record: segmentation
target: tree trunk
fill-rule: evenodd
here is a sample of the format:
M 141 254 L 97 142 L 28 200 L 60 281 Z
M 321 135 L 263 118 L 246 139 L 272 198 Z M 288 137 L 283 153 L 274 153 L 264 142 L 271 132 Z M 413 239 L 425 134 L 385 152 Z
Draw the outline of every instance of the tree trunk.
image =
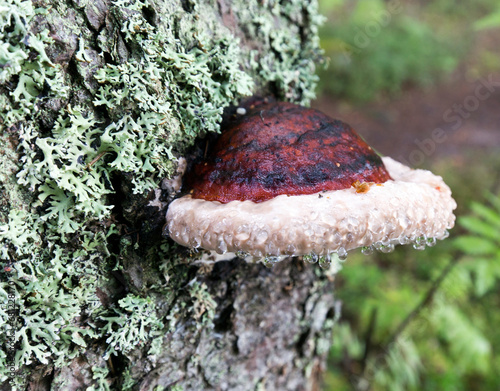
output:
M 178 157 L 198 154 L 197 139 L 218 131 L 224 108 L 254 93 L 307 104 L 314 95 L 314 68 L 321 56 L 317 36 L 318 15 L 316 1 L 231 0 L 65 0 L 0 0 L 0 127 L 0 158 L 3 169 L 0 175 L 0 257 L 5 266 L 1 276 L 0 378 L 3 389 L 58 390 L 159 390 L 318 390 L 330 343 L 335 311 L 332 277 L 314 265 L 290 258 L 270 268 L 234 257 L 214 262 L 214 257 L 180 247 L 161 235 L 168 203 L 175 195 L 170 179 L 177 174 Z

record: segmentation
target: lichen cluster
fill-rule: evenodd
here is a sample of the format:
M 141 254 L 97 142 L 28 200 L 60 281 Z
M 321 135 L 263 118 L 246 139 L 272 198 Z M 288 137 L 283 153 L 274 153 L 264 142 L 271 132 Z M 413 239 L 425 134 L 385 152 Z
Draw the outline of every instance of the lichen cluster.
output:
M 324 17 L 318 13 L 318 6 L 316 1 L 293 0 L 284 2 L 275 0 L 265 0 L 261 2 L 264 6 L 260 7 L 255 6 L 255 2 L 250 6 L 246 0 L 237 0 L 234 7 L 237 18 L 244 28 L 245 38 L 252 40 L 258 40 L 261 48 L 248 50 L 247 54 L 249 58 L 250 71 L 259 85 L 264 86 L 270 86 L 270 91 L 281 100 L 296 102 L 307 106 L 315 96 L 314 88 L 319 79 L 315 73 L 316 65 L 322 61 L 322 52 L 319 45 L 318 28 L 324 21 Z M 275 28 L 279 19 L 280 28 Z
M 172 244 L 158 242 L 149 247 L 147 272 L 158 280 L 127 288 L 125 293 L 114 290 L 116 273 L 127 274 L 125 260 L 135 260 L 141 244 L 123 239 L 134 224 L 122 217 L 116 187 L 122 185 L 142 199 L 165 178 L 173 174 L 178 157 L 202 134 L 218 131 L 223 108 L 257 91 L 271 92 L 284 99 L 306 103 L 312 98 L 316 80 L 313 66 L 319 55 L 316 27 L 319 20 L 314 2 L 235 2 L 234 13 L 240 34 L 236 36 L 222 24 L 210 1 L 166 1 L 112 0 L 107 18 L 90 18 L 92 4 L 79 1 L 73 10 L 63 3 L 36 9 L 30 0 L 0 0 L 0 190 L 0 258 L 5 268 L 0 275 L 0 298 L 5 304 L 9 296 L 15 296 L 15 315 L 0 307 L 0 328 L 10 330 L 9 317 L 16 316 L 14 367 L 26 375 L 29 368 L 39 363 L 61 368 L 98 342 L 107 346 L 103 357 L 131 352 L 139 342 L 149 344 L 152 357 L 160 349 L 163 334 L 170 332 L 182 319 L 191 318 L 195 329 L 210 327 L 217 306 L 203 283 L 195 279 L 184 286 L 188 266 Z M 0 334 L 0 383 L 10 378 L 6 334 Z M 94 370 L 96 389 L 106 383 L 107 370 L 101 358 Z M 72 47 L 73 55 L 69 60 L 59 48 Z M 276 28 L 277 21 L 287 28 Z M 256 43 L 242 45 L 246 39 Z M 15 379 L 20 386 L 22 377 Z

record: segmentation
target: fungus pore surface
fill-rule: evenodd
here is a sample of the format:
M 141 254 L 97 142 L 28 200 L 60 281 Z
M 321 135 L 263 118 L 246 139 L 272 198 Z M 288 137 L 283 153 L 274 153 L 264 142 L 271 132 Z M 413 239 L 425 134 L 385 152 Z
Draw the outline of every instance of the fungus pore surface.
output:
M 455 219 L 452 211 L 457 207 L 449 188 L 440 177 L 425 170 L 414 170 L 399 163 L 388 157 L 381 158 L 346 124 L 329 118 L 318 111 L 287 103 L 272 103 L 238 110 L 240 114 L 228 121 L 221 137 L 206 160 L 196 165 L 186 179 L 189 194 L 173 201 L 168 208 L 166 229 L 173 240 L 185 246 L 216 251 L 221 254 L 228 252 L 239 252 L 258 257 L 270 257 L 312 255 L 312 260 L 336 253 L 342 259 L 349 250 L 360 247 L 365 254 L 375 250 L 391 252 L 396 244 L 414 244 L 414 248 L 421 249 L 447 236 L 447 230 L 453 227 Z

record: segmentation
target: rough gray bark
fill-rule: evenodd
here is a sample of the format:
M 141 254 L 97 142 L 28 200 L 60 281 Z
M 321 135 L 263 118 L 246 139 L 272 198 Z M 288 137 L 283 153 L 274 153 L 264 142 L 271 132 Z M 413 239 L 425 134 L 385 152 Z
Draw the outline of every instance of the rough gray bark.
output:
M 179 325 L 175 332 L 164 337 L 163 344 L 163 353 L 157 360 L 157 365 L 140 380 L 140 390 L 153 390 L 156 385 L 170 386 L 177 385 L 187 390 L 247 390 L 254 389 L 277 390 L 319 390 L 321 375 L 325 368 L 325 357 L 330 346 L 331 330 L 334 315 L 333 284 L 317 275 L 311 265 L 305 265 L 300 261 L 286 261 L 269 270 L 261 264 L 250 265 L 240 260 L 218 262 L 209 274 L 195 277 L 207 283 L 209 290 L 217 302 L 217 307 L 213 329 L 205 330 L 200 334 L 190 331 L 186 324 Z M 143 352 L 137 351 L 131 361 L 144 361 Z
M 21 331 L 27 330 L 28 315 L 34 312 L 33 298 L 50 294 L 35 286 L 35 294 L 27 290 L 29 278 L 20 272 L 31 250 L 48 271 L 59 261 L 51 251 L 54 242 L 69 254 L 66 264 L 76 269 L 77 261 L 70 255 L 84 245 L 83 232 L 106 233 L 106 241 L 84 260 L 84 265 L 93 265 L 90 272 L 65 271 L 69 276 L 60 292 L 65 295 L 82 286 L 88 273 L 95 273 L 97 304 L 82 298 L 81 313 L 68 319 L 68 324 L 78 327 L 80 334 L 60 352 L 55 347 L 45 363 L 32 356 L 18 371 L 26 382 L 20 388 L 35 390 L 127 389 L 136 390 L 318 390 L 330 343 L 334 317 L 333 278 L 319 268 L 296 259 L 289 259 L 269 269 L 260 263 L 249 264 L 238 258 L 212 263 L 199 261 L 199 256 L 160 236 L 171 194 L 166 188 L 134 195 L 133 184 L 138 172 L 112 169 L 106 185 L 114 190 L 106 199 L 106 204 L 115 206 L 106 220 L 97 221 L 76 217 L 80 229 L 62 238 L 51 239 L 45 236 L 26 247 L 24 256 L 5 238 L 13 270 L 2 276 L 2 282 L 14 281 L 20 308 Z M 217 55 L 195 40 L 201 33 L 210 35 L 208 41 L 224 50 L 229 44 L 224 34 L 240 38 L 239 66 L 253 79 L 253 93 L 272 93 L 283 99 L 307 102 L 313 94 L 314 80 L 310 63 L 317 54 L 315 2 L 306 0 L 288 3 L 257 1 L 150 1 L 128 11 L 124 1 L 74 1 L 36 0 L 33 6 L 46 9 L 31 20 L 31 34 L 48 30 L 52 41 L 45 49 L 53 64 L 59 64 L 70 92 L 63 98 L 50 95 L 51 87 L 38 86 L 35 111 L 24 110 L 20 120 L 3 123 L 2 135 L 10 140 L 1 146 L 13 156 L 8 180 L 2 180 L 3 205 L 1 223 L 9 224 L 8 209 L 30 210 L 39 227 L 49 230 L 50 219 L 36 221 L 53 199 L 44 197 L 45 203 L 32 205 L 42 190 L 36 187 L 29 192 L 14 184 L 17 172 L 23 168 L 17 161 L 23 154 L 15 155 L 16 147 L 24 142 L 17 132 L 28 124 L 38 128 L 38 138 L 50 136 L 61 113 L 79 104 L 104 128 L 131 112 L 136 119 L 142 111 L 131 102 L 113 107 L 95 103 L 108 79 L 96 80 L 96 73 L 107 65 L 130 64 L 133 59 L 143 59 L 147 52 L 132 35 L 137 31 L 145 36 L 152 30 L 163 31 L 166 43 L 174 42 L 187 51 L 200 46 L 198 53 L 209 52 L 209 60 Z M 191 118 L 186 114 L 173 113 L 164 139 L 197 121 L 201 123 L 219 122 L 220 118 L 197 113 Z M 113 163 L 113 153 L 102 153 L 96 148 L 95 154 L 82 157 L 88 168 L 98 172 L 98 164 Z M 240 81 L 227 83 L 235 92 L 225 100 L 238 100 L 249 93 L 242 87 L 244 75 L 231 71 Z M 194 136 L 176 137 L 170 146 L 178 157 L 193 143 Z M 20 78 L 14 74 L 0 89 L 4 97 L 11 96 Z M 56 344 L 46 337 L 35 337 L 30 333 L 45 353 Z M 188 98 L 200 91 L 184 87 L 188 81 L 174 81 Z M 8 185 L 27 196 L 21 199 L 9 199 Z M 33 161 L 40 161 L 44 155 L 33 141 Z M 216 68 L 211 78 L 222 84 Z M 252 12 L 261 16 L 260 21 L 252 20 Z M 133 300 L 133 306 L 127 307 L 122 300 Z M 43 325 L 52 327 L 48 314 Z M 20 340 L 16 348 L 27 351 Z M 1 389 L 11 389 L 7 379 Z M 217 86 L 209 92 L 218 97 Z M 26 41 L 27 50 L 36 50 Z M 116 230 L 109 234 L 108 228 L 113 225 Z M 20 104 L 10 100 L 11 108 Z M 289 38 L 297 40 L 286 46 Z M 75 285 L 68 289 L 68 280 Z M 58 354 L 65 358 L 58 363 Z

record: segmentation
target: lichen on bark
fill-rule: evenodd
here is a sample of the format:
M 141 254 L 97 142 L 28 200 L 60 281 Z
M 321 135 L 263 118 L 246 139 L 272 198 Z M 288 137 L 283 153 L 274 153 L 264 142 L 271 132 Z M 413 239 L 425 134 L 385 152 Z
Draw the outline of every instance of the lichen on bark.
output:
M 237 259 L 216 264 L 212 269 L 199 263 L 200 254 L 192 254 L 160 236 L 170 194 L 160 187 L 161 180 L 174 174 L 178 158 L 202 135 L 218 132 L 223 108 L 253 93 L 272 94 L 278 98 L 307 104 L 314 95 L 316 62 L 320 59 L 316 25 L 321 21 L 315 0 L 294 1 L 110 0 L 0 0 L 0 163 L 0 258 L 5 268 L 0 275 L 0 297 L 3 303 L 13 302 L 16 306 L 0 308 L 0 379 L 4 387 L 50 389 L 147 389 L 175 387 L 182 389 L 240 389 L 283 386 L 310 389 L 325 356 L 324 348 L 333 314 L 330 279 L 317 271 L 294 261 L 270 271 L 259 265 L 247 265 Z M 247 369 L 255 356 L 255 371 Z

